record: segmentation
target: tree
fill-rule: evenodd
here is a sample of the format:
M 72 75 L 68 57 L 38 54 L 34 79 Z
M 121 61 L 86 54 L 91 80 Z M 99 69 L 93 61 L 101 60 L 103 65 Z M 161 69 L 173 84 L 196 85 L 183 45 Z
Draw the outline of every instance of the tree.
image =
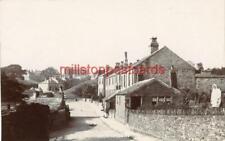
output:
M 88 80 L 90 80 L 90 77 L 86 76 L 88 77 L 81 78 L 83 79 L 73 78 L 66 78 L 66 80 L 64 82 L 64 88 L 67 89 L 68 89 L 79 84 Z
M 203 65 L 200 61 L 200 63 L 197 63 L 197 71 L 195 72 L 200 73 L 204 70 L 204 69 Z
M 5 73 L 6 76 L 12 79 L 24 79 L 23 76 L 26 72 L 26 70 L 23 70 L 21 66 L 16 64 L 12 64 L 14 65 L 11 65 L 1 68 L 1 71 Z
M 212 74 L 221 75 L 225 75 L 225 67 L 221 67 L 223 68 L 213 68 L 212 70 Z
M 35 72 L 28 72 L 29 74 L 29 78 L 34 81 L 39 82 L 41 82 L 45 80 L 45 77 L 39 73 Z
M 41 71 L 41 75 L 45 78 L 48 79 L 49 77 L 53 77 L 54 76 L 59 75 L 59 73 L 56 69 L 52 67 L 49 67 L 45 69 L 46 70 Z
M 84 97 L 89 97 L 96 96 L 97 93 L 96 92 L 97 88 L 95 86 L 89 85 L 87 85 L 83 87 L 83 92 L 82 93 Z
M 26 96 L 22 94 L 25 90 L 33 86 L 33 84 L 26 82 L 28 81 L 22 80 L 24 79 L 23 76 L 26 72 L 27 71 L 23 70 L 21 66 L 16 64 L 12 64 L 14 65 L 11 65 L 1 68 L 1 76 L 2 98 L 3 101 L 19 101 Z
M 20 101 L 23 97 L 24 99 L 25 95 L 21 94 L 29 87 L 18 82 L 15 78 L 11 78 L 6 75 L 5 72 L 1 71 L 1 81 L 2 93 L 1 91 L 2 95 L 2 101 Z

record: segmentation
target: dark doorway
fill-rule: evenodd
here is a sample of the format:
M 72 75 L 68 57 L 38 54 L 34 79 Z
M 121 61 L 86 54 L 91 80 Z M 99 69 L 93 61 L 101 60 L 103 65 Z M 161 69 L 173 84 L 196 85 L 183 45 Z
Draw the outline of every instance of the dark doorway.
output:
M 141 107 L 141 96 L 132 96 L 131 99 L 131 109 L 136 109 L 140 107 Z
M 138 81 L 143 81 L 144 79 L 144 75 L 143 74 L 139 74 L 138 77 Z
M 177 74 L 175 69 L 174 66 L 171 66 L 171 86 L 175 88 L 177 88 Z

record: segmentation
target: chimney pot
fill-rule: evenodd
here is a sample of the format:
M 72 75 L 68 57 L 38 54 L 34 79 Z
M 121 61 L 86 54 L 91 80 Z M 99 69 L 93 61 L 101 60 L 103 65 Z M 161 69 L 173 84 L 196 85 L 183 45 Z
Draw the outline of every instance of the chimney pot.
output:
M 157 37 L 152 37 L 152 39 L 151 37 L 152 41 L 150 45 L 151 49 L 151 54 L 158 50 L 159 45 L 157 41 Z
M 125 60 L 124 60 L 126 67 L 128 64 L 128 60 L 127 55 L 127 51 L 125 51 L 124 55 L 125 53 Z
M 121 66 L 124 66 L 124 62 L 122 60 L 121 62 Z
M 120 67 L 120 63 L 118 62 L 116 62 L 115 68 L 119 68 Z

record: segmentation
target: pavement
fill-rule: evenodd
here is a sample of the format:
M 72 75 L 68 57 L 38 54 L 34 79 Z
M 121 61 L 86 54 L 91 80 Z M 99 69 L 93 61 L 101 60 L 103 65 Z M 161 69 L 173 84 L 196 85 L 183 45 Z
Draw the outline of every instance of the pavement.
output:
M 120 123 L 115 120 L 111 118 L 105 118 L 103 117 L 104 113 L 100 110 L 102 106 L 98 103 L 87 101 L 86 102 L 81 100 L 79 101 L 75 101 L 67 102 L 71 110 L 71 121 L 58 129 L 54 130 L 50 135 L 50 141 L 136 141 L 134 140 L 141 141 L 160 141 L 159 139 L 149 136 L 137 133 L 130 130 L 128 126 Z

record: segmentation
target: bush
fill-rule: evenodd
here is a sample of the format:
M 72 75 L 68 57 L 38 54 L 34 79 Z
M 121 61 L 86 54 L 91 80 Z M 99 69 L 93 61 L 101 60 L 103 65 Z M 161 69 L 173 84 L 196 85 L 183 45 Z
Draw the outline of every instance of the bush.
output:
M 23 102 L 18 108 L 17 106 L 17 110 L 16 112 L 11 114 L 10 119 L 11 137 L 4 137 L 6 138 L 2 140 L 6 140 L 8 141 L 9 139 L 10 138 L 10 141 L 48 141 L 49 137 L 49 115 L 50 111 L 48 106 L 35 103 L 29 105 Z

